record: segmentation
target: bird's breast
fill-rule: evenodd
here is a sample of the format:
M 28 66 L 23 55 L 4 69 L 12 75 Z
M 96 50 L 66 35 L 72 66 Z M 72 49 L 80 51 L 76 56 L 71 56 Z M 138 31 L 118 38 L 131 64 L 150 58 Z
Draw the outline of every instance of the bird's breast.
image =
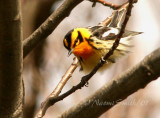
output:
M 82 58 L 84 60 L 86 60 L 90 58 L 94 53 L 94 49 L 89 45 L 87 41 L 85 41 L 81 43 L 75 47 L 73 51 L 74 55 L 75 55 Z

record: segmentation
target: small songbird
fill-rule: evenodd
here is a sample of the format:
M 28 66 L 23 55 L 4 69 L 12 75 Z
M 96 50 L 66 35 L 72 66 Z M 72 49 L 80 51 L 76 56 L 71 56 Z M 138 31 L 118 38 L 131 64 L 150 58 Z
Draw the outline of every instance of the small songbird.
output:
M 116 39 L 119 33 L 121 28 L 122 22 L 126 13 L 126 9 L 123 9 L 119 11 L 115 11 L 115 12 L 110 23 L 106 26 L 97 26 L 81 28 L 77 28 L 73 29 L 66 34 L 63 41 L 65 48 L 69 50 L 69 53 L 67 54 L 71 55 L 72 53 L 78 58 L 80 67 L 85 73 L 91 72 L 93 69 L 109 50 L 112 46 Z M 113 55 L 111 55 L 107 61 L 108 63 L 103 66 L 103 70 L 107 68 L 113 63 L 114 63 L 116 59 L 125 55 L 129 52 L 131 52 L 128 50 L 132 47 L 129 43 L 130 41 L 129 39 L 133 36 L 140 34 L 142 32 L 138 32 L 125 30 L 125 31 L 122 37 L 121 37 L 119 45 L 114 52 Z

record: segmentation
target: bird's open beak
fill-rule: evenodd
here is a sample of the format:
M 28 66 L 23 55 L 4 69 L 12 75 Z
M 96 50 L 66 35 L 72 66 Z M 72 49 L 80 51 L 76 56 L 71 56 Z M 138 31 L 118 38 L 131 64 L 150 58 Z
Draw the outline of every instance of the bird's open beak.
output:
M 73 47 L 68 53 L 68 55 L 69 57 L 72 53 L 74 49 Z

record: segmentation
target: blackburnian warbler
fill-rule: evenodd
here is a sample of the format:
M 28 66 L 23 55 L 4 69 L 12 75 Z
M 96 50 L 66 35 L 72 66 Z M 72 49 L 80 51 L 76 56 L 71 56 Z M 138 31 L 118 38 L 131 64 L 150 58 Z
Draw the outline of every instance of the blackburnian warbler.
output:
M 80 63 L 81 69 L 85 72 L 89 72 L 97 65 L 100 60 L 109 50 L 112 46 L 120 31 L 123 17 L 125 15 L 126 11 L 124 8 L 123 10 L 115 12 L 111 21 L 109 25 L 107 26 L 98 26 L 82 28 L 76 28 L 68 32 L 64 38 L 63 42 L 65 47 L 65 48 L 69 50 L 69 55 L 73 53 L 79 60 L 79 65 Z M 119 45 L 112 55 L 111 55 L 107 61 L 109 63 L 104 66 L 105 67 L 109 67 L 110 64 L 115 62 L 115 58 L 116 59 L 128 53 L 131 46 L 130 44 L 129 46 L 129 40 L 132 36 L 140 34 L 142 32 L 137 32 L 125 30 L 125 31 L 120 41 Z

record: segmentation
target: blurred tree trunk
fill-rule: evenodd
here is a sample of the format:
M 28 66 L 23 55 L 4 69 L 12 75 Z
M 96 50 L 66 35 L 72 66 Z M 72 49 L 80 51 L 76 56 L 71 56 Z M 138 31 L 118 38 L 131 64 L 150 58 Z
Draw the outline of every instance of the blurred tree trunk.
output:
M 34 115 L 38 101 L 37 100 L 40 93 L 40 90 L 44 85 L 43 77 L 39 71 L 43 62 L 43 57 L 44 53 L 43 52 L 45 44 L 45 40 L 39 44 L 32 52 L 27 58 L 29 59 L 25 64 L 24 66 L 26 66 L 29 64 L 31 64 L 32 69 L 29 69 L 33 72 L 32 79 L 31 77 L 33 83 L 29 84 L 31 88 L 30 98 L 27 99 L 24 109 L 24 118 L 32 118 Z M 23 4 L 25 8 L 23 13 L 25 18 L 24 19 L 24 28 L 25 26 L 24 33 L 24 37 L 26 38 L 46 20 L 50 14 L 51 8 L 54 3 L 57 0 L 46 0 L 48 1 L 40 0 L 39 1 L 33 0 L 26 0 L 27 4 Z M 43 82 L 43 86 L 41 86 L 42 84 Z M 29 10 L 30 12 L 27 11 Z M 27 26 L 27 30 L 26 28 Z
M 24 92 L 22 78 L 22 61 L 23 57 L 22 52 L 22 38 L 21 23 L 20 2 L 19 0 L 0 0 L 0 118 L 19 118 L 23 116 L 23 106 Z

